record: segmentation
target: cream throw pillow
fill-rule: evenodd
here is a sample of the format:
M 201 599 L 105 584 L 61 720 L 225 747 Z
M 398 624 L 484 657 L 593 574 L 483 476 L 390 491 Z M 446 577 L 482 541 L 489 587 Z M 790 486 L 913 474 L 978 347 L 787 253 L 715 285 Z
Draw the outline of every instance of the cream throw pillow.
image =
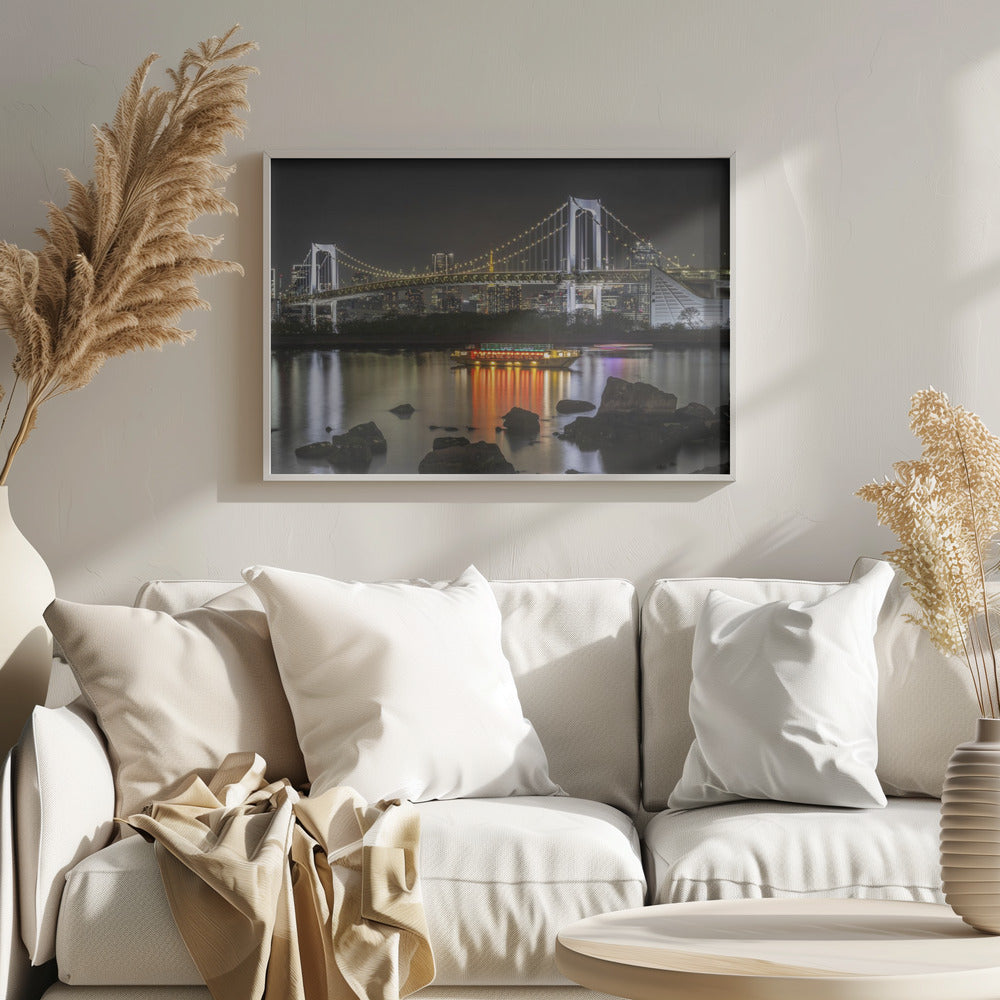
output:
M 816 602 L 782 601 L 759 606 L 711 590 L 695 630 L 689 710 L 696 736 L 685 762 L 682 776 L 669 799 L 670 808 L 691 808 L 743 798 L 777 800 L 830 806 L 879 807 L 887 804 L 875 772 L 877 757 L 876 717 L 877 673 L 873 640 L 879 610 L 893 573 L 885 566 L 875 566 L 869 574 Z
M 276 659 L 291 707 L 314 795 L 345 783 L 370 801 L 395 798 L 415 800 L 555 794 L 561 790 L 549 780 L 546 756 L 531 724 L 524 718 L 509 663 L 501 650 L 501 616 L 491 587 L 473 566 L 444 588 L 408 583 L 348 583 L 299 572 L 256 566 L 243 572 L 267 610 Z
M 115 778 L 117 816 L 124 818 L 173 793 L 178 782 L 195 770 L 208 779 L 231 751 L 256 751 L 267 761 L 270 778 L 288 777 L 296 786 L 306 781 L 304 765 L 274 659 L 265 616 L 249 587 L 242 586 L 196 609 L 174 615 L 143 609 L 53 601 L 44 618 L 66 656 L 108 742 Z

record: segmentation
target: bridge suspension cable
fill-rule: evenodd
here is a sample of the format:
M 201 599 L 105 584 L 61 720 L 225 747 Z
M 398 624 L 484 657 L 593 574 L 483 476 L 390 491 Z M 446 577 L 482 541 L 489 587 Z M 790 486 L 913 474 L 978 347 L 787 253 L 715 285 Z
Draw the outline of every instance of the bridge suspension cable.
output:
M 404 278 L 410 276 L 405 272 L 391 271 L 363 261 L 346 251 L 338 248 L 338 255 L 342 260 L 346 261 L 356 269 L 364 272 L 369 276 L 389 279 L 396 278 Z
M 680 261 L 666 255 L 599 201 L 586 202 L 586 207 L 576 199 L 570 199 L 503 242 L 463 261 L 449 265 L 445 273 L 461 273 L 499 271 L 508 273 L 520 270 L 538 272 L 563 272 L 573 261 L 575 269 L 619 269 L 633 266 L 637 255 L 641 253 L 658 261 L 660 266 L 667 262 L 679 267 Z M 424 271 L 399 271 L 366 262 L 338 246 L 335 250 L 337 266 L 353 272 L 351 285 L 410 279 L 442 273 L 429 263 Z M 324 284 L 334 284 L 332 258 L 320 265 L 330 277 Z M 591 221 L 581 227 L 574 221 L 581 216 L 589 216 Z M 302 267 L 308 269 L 312 261 L 311 253 L 306 255 Z M 571 235 L 577 246 L 568 246 Z
M 470 270 L 487 263 L 491 253 L 495 255 L 502 254 L 504 250 L 516 244 L 518 240 L 528 237 L 535 231 L 565 211 L 566 206 L 562 205 L 555 210 L 503 243 L 491 248 L 476 256 L 454 265 L 454 270 Z

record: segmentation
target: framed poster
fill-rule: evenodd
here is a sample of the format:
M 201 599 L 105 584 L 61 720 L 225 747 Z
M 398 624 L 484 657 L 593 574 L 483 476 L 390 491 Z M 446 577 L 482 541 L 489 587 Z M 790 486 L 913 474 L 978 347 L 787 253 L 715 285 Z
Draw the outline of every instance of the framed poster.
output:
M 271 480 L 481 480 L 516 476 L 523 480 L 730 480 L 729 433 L 729 221 L 729 157 L 565 156 L 264 155 L 265 371 L 264 478 Z

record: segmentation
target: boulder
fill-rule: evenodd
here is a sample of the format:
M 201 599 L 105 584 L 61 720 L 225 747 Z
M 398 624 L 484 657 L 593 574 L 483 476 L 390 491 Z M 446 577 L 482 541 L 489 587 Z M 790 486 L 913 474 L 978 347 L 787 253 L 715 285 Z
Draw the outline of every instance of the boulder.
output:
M 384 454 L 387 449 L 386 439 L 375 423 L 369 422 L 353 426 L 346 433 L 332 436 L 328 461 L 336 468 L 348 471 L 366 471 L 375 454 Z
M 708 407 L 696 402 L 692 402 L 676 410 L 673 415 L 674 419 L 684 422 L 696 422 L 707 423 L 716 419 L 716 414 Z
M 607 421 L 602 421 L 594 417 L 579 417 L 563 428 L 562 439 L 570 441 L 577 445 L 584 450 L 594 450 L 604 444 L 610 444 L 613 436 L 613 429 Z
M 470 440 L 466 437 L 462 436 L 445 436 L 434 438 L 432 448 L 436 451 L 444 448 L 465 446 L 470 444 Z
M 673 414 L 676 409 L 677 398 L 675 394 L 665 392 L 649 384 L 640 382 L 628 382 L 613 376 L 608 378 L 603 392 L 598 413 L 606 416 L 610 414 L 648 418 L 662 418 Z
M 410 403 L 400 403 L 388 411 L 400 417 L 409 417 L 415 412 L 415 408 Z
M 572 442 L 586 452 L 601 449 L 626 450 L 651 455 L 660 455 L 678 449 L 688 438 L 688 431 L 679 424 L 656 421 L 643 421 L 625 420 L 612 416 L 598 414 L 593 417 L 579 417 L 564 428 L 563 438 Z
M 556 409 L 557 413 L 565 414 L 587 412 L 596 409 L 596 405 L 586 400 L 562 399 L 557 402 Z
M 382 432 L 372 420 L 364 424 L 354 425 L 344 436 L 359 438 L 368 444 L 373 454 L 384 454 L 387 450 L 387 442 Z
M 430 451 L 419 463 L 418 472 L 424 474 L 513 474 L 516 470 L 506 459 L 496 444 L 481 441 L 470 444 L 452 446 Z
M 516 406 L 511 408 L 502 418 L 505 428 L 508 433 L 520 436 L 527 436 L 538 435 L 540 431 L 540 424 L 539 415 L 531 411 Z
M 718 408 L 716 412 L 719 423 L 720 439 L 723 445 L 728 445 L 730 440 L 730 407 L 727 405 L 723 405 Z
M 311 461 L 323 461 L 328 460 L 333 450 L 333 445 L 328 441 L 306 444 L 295 449 L 295 455 L 300 458 Z
M 602 450 L 605 463 L 627 467 L 664 467 L 664 463 L 671 461 L 684 443 L 708 437 L 716 417 L 708 408 L 696 403 L 690 404 L 678 411 L 676 396 L 645 383 L 633 383 L 611 376 L 606 382 L 599 409 L 592 417 L 578 417 L 563 428 L 563 438 L 572 442 L 583 450 Z
M 381 431 L 373 421 L 356 425 L 343 434 L 335 435 L 328 442 L 315 442 L 295 449 L 296 456 L 309 461 L 328 461 L 335 466 L 362 471 L 368 467 L 374 454 L 384 454 L 387 450 L 387 442 Z
M 329 462 L 336 468 L 348 471 L 366 471 L 372 460 L 373 453 L 369 444 L 364 438 L 347 433 L 335 436 L 331 443 L 332 451 L 329 457 Z

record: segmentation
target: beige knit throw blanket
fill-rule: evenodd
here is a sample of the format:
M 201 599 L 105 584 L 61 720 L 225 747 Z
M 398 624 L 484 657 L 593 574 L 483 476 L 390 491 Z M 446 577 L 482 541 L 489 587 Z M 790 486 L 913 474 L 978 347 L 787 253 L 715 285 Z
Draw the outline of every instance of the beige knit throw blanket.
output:
M 230 754 L 208 784 L 195 776 L 175 798 L 153 804 L 146 812 L 128 817 L 129 824 L 155 841 L 155 851 L 169 903 L 183 940 L 215 1000 L 398 1000 L 432 982 L 434 969 L 418 878 L 419 817 L 409 802 L 369 804 L 350 788 L 334 788 L 316 798 L 300 797 L 287 781 L 265 782 L 266 763 L 258 754 Z

